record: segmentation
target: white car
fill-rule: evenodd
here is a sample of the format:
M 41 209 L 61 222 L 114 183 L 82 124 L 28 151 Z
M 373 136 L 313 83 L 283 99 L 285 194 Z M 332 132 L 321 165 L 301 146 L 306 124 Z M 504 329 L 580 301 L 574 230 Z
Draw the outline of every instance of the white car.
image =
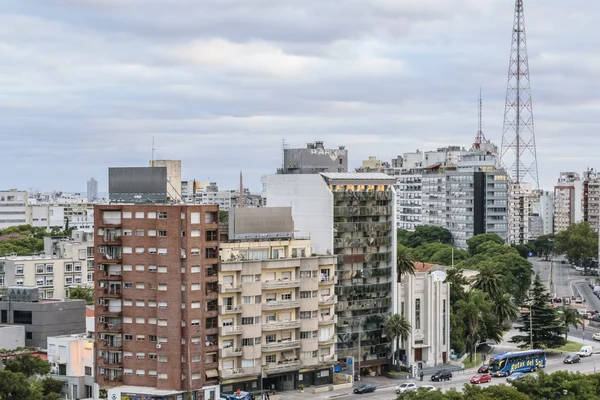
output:
M 396 394 L 403 393 L 417 390 L 417 385 L 414 383 L 403 383 L 396 387 Z
M 600 333 L 594 333 L 592 336 L 593 339 L 599 341 L 600 341 Z

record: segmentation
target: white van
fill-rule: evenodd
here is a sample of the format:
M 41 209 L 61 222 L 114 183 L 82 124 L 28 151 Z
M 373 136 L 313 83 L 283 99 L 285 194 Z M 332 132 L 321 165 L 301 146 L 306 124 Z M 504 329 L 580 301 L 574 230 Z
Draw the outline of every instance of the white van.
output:
M 587 357 L 592 355 L 593 354 L 593 350 L 592 346 L 586 345 L 588 346 L 582 346 L 581 348 L 576 354 L 580 356 L 581 357 Z

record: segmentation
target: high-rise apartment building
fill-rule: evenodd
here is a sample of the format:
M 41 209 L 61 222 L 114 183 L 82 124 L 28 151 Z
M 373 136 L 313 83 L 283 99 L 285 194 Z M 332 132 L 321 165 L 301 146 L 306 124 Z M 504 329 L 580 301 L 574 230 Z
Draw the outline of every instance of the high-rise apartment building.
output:
M 583 220 L 582 209 L 583 201 L 582 203 L 583 186 L 579 174 L 574 172 L 561 172 L 557 184 L 554 188 L 554 233 L 558 233 L 567 229 L 569 225 Z
M 336 149 L 325 149 L 323 141 L 315 141 L 317 142 L 307 144 L 306 148 L 299 148 L 291 149 L 284 146 L 283 153 L 283 166 L 278 171 L 279 174 L 314 174 L 322 172 L 348 172 L 348 152 L 344 146 L 340 146 Z
M 210 305 L 216 303 L 218 292 L 217 275 L 210 272 L 218 269 L 219 238 L 217 206 L 149 204 L 116 204 L 95 206 L 95 261 L 97 268 L 95 276 L 96 358 L 96 382 L 102 387 L 113 387 L 119 385 L 153 388 L 154 392 L 147 390 L 140 392 L 143 396 L 193 393 L 195 397 L 202 395 L 206 400 L 218 398 L 218 310 Z
M 98 182 L 92 177 L 87 183 L 87 198 L 88 202 L 94 202 L 97 198 L 98 200 Z
M 27 206 L 28 202 L 28 193 L 25 191 L 19 191 L 15 189 L 12 189 L 7 191 L 0 191 L 0 229 L 4 229 L 12 226 L 23 225 L 27 223 L 28 219 L 28 210 Z
M 455 246 L 466 249 L 468 239 L 476 235 L 484 233 L 495 233 L 506 240 L 508 236 L 508 184 L 506 172 L 496 168 L 496 161 L 495 156 L 479 150 L 475 150 L 462 155 L 457 163 L 437 163 L 423 169 L 422 186 L 422 225 L 430 225 L 439 226 L 447 229 L 452 233 Z
M 255 393 L 262 388 L 276 391 L 297 389 L 300 384 L 305 386 L 331 384 L 333 376 L 332 364 L 336 361 L 334 328 L 337 320 L 335 313 L 336 297 L 334 293 L 336 256 L 311 254 L 310 239 L 295 239 L 290 207 L 273 208 L 232 208 L 229 217 L 229 241 L 221 243 L 221 262 L 219 268 L 219 311 L 220 351 L 219 362 L 222 392 L 231 393 L 238 389 Z
M 594 170 L 592 169 L 584 172 L 582 205 L 583 221 L 588 222 L 592 228 L 597 232 L 600 232 L 600 175 Z
M 267 207 L 291 207 L 297 235 L 311 238 L 312 254 L 333 254 L 337 256 L 335 293 L 338 297 L 336 312 L 338 319 L 336 327 L 336 353 L 340 361 L 353 357 L 359 361 L 361 373 L 380 373 L 387 363 L 391 348 L 390 339 L 382 336 L 381 326 L 385 318 L 397 309 L 395 293 L 396 271 L 395 178 L 381 173 L 323 173 L 319 175 L 271 175 L 263 177 L 263 188 Z

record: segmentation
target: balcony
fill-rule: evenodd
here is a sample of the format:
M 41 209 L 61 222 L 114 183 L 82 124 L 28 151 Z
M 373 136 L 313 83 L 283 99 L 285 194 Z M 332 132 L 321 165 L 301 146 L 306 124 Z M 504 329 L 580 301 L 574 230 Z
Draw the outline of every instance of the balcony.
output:
M 106 374 L 106 373 L 103 375 L 98 374 L 98 383 L 102 385 L 104 385 L 113 386 L 122 382 L 122 376 L 120 375 L 114 375 Z
M 122 295 L 122 293 L 121 288 L 117 288 L 113 287 L 114 288 L 104 288 L 102 297 L 114 297 L 112 298 L 121 297 Z
M 335 363 L 338 361 L 338 357 L 337 354 L 329 354 L 331 355 L 324 356 L 320 356 L 319 359 L 321 362 L 322 363 L 327 364 L 331 363 Z
M 241 357 L 242 355 L 242 348 L 237 348 L 229 347 L 231 348 L 222 349 L 221 352 L 221 357 L 225 358 L 226 357 Z
M 111 357 L 99 356 L 97 362 L 97 366 L 101 367 L 112 368 L 121 367 L 122 363 L 122 359 L 119 357 L 114 357 L 116 356 Z
M 104 270 L 104 273 L 100 276 L 100 280 L 114 281 L 118 281 L 122 280 L 122 271 L 110 271 Z
M 116 234 L 106 234 L 102 236 L 102 238 L 103 244 L 110 245 L 120 245 L 121 243 L 121 236 Z
M 332 334 L 332 336 L 325 338 L 323 338 L 319 337 L 318 340 L 319 345 L 329 345 L 334 344 L 335 340 L 335 338 Z
M 104 323 L 103 326 L 103 328 L 98 329 L 103 332 L 121 332 L 122 328 L 122 327 L 121 323 Z
M 242 291 L 241 284 L 237 283 L 239 284 L 223 284 L 219 285 L 219 292 L 222 293 L 231 293 L 240 292 Z
M 221 370 L 221 378 L 224 379 L 239 378 L 249 376 L 253 376 L 260 375 L 261 371 L 260 365 L 255 367 L 242 368 L 226 369 Z
M 122 350 L 122 346 L 123 344 L 121 340 L 115 340 L 106 339 L 102 340 L 98 340 L 98 348 L 102 350 L 109 350 L 118 351 Z
M 326 286 L 330 285 L 337 284 L 337 276 L 324 276 L 326 277 L 321 277 L 319 284 L 321 286 Z
M 121 264 L 122 260 L 122 255 L 119 253 L 109 254 L 103 253 L 101 254 L 103 261 L 103 263 L 112 264 Z
M 269 363 L 263 367 L 263 371 L 268 374 L 285 372 L 292 371 L 299 369 L 302 364 L 301 361 L 285 361 L 287 362 L 273 363 Z
M 270 301 L 261 304 L 261 309 L 264 310 L 272 310 L 292 308 L 296 308 L 300 307 L 300 300 L 281 300 L 277 301 Z
M 276 322 L 264 322 L 262 325 L 262 331 L 273 331 L 287 329 L 293 329 L 300 328 L 302 322 L 298 321 L 278 321 Z
M 100 314 L 100 315 L 115 316 L 119 316 L 122 314 L 122 310 L 119 303 L 119 307 L 111 307 L 108 305 L 101 306 L 97 306 L 97 307 L 101 307 Z
M 219 328 L 219 336 L 237 335 L 242 334 L 243 330 L 243 326 L 223 326 Z
M 281 341 L 262 344 L 262 351 L 278 351 L 291 350 L 295 349 L 300 348 L 301 344 L 301 340 L 288 340 L 284 341 Z
M 336 304 L 338 300 L 337 299 L 337 295 L 332 295 L 334 296 L 320 297 L 319 298 L 319 304 L 321 305 L 325 305 Z
M 218 267 L 219 271 L 224 272 L 229 272 L 242 271 L 242 262 L 225 262 L 225 261 L 220 263 Z
M 326 325 L 337 324 L 337 320 L 338 321 L 337 315 L 333 314 L 329 315 L 324 315 L 320 316 L 318 323 L 320 325 Z
M 241 313 L 242 311 L 242 305 L 222 305 L 224 306 L 220 306 L 220 314 L 232 314 Z
M 263 289 L 278 289 L 293 288 L 300 287 L 300 281 L 299 279 L 297 280 L 286 280 L 268 281 L 262 282 L 261 287 Z

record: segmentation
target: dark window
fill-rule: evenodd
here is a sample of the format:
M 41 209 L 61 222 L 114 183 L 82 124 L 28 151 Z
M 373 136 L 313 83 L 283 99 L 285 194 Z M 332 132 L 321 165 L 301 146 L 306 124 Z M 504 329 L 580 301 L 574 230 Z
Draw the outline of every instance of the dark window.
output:
M 14 311 L 13 314 L 13 323 L 16 324 L 32 324 L 32 312 L 30 311 Z
M 217 258 L 217 250 L 214 248 L 207 248 L 206 251 L 206 258 Z
M 90 376 L 92 376 L 92 368 L 87 366 L 85 368 L 85 375 Z
M 217 231 L 215 230 L 207 230 L 206 233 L 206 240 L 209 241 L 216 241 L 218 236 Z
M 213 292 L 217 292 L 218 288 L 218 284 L 215 282 L 211 282 L 206 284 L 206 294 L 212 293 Z
M 32 332 L 26 332 L 26 338 L 27 340 L 31 340 L 33 339 L 32 336 Z
M 206 318 L 205 323 L 205 327 L 208 329 L 213 328 L 217 328 L 218 326 L 218 321 L 217 317 L 213 317 L 209 318 Z
M 8 323 L 8 315 L 7 310 L 1 310 L 0 317 L 0 323 Z
M 59 369 L 59 373 L 57 374 L 65 376 L 67 371 L 66 364 L 60 364 L 58 365 Z

